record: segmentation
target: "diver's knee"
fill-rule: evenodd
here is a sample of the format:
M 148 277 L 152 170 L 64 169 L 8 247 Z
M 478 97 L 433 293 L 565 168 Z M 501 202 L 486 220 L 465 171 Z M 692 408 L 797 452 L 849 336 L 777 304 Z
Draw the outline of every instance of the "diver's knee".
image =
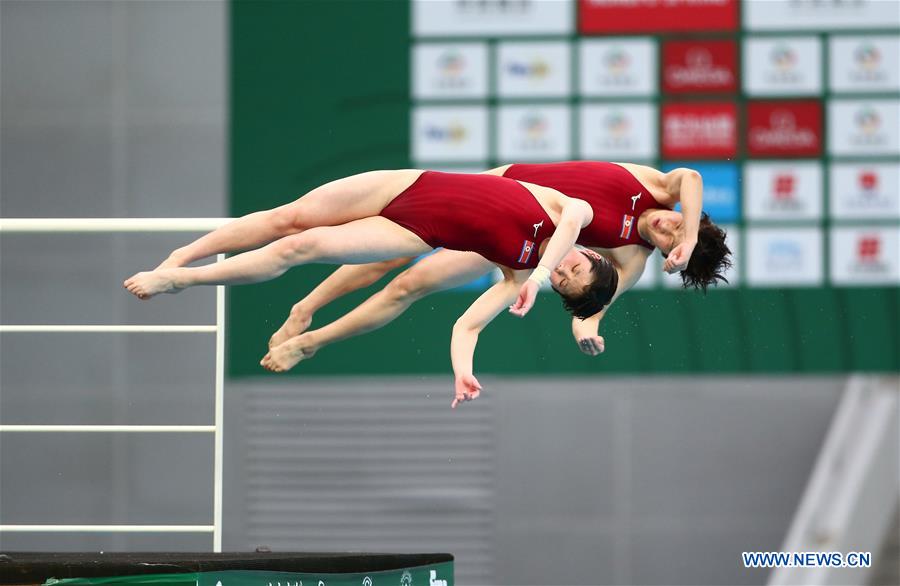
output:
M 427 295 L 436 289 L 434 280 L 423 272 L 417 271 L 415 266 L 399 274 L 393 281 L 392 279 L 387 288 L 392 298 L 396 300 L 415 301 Z

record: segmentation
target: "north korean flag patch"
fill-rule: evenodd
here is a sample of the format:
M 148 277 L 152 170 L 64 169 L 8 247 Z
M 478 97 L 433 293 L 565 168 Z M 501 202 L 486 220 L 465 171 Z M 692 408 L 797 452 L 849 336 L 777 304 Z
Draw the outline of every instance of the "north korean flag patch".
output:
M 634 223 L 634 216 L 624 214 L 622 224 L 620 238 L 627 239 L 631 236 Z
M 532 254 L 534 247 L 534 242 L 528 240 L 524 240 L 521 252 L 517 262 L 521 264 L 527 264 L 529 259 Z

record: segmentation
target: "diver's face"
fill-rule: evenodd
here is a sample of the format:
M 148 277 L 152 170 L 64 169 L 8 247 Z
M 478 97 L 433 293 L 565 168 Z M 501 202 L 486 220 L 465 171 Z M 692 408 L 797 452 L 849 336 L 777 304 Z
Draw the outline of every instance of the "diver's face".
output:
M 593 265 L 588 258 L 588 255 L 600 256 L 590 250 L 573 248 L 563 259 L 551 274 L 550 278 L 552 287 L 559 293 L 569 296 L 576 296 L 582 293 L 592 283 L 593 277 L 591 270 Z
M 649 237 L 651 243 L 658 248 L 665 256 L 684 239 L 684 227 L 683 217 L 681 213 L 669 210 L 653 210 L 648 217 L 647 222 L 647 230 Z

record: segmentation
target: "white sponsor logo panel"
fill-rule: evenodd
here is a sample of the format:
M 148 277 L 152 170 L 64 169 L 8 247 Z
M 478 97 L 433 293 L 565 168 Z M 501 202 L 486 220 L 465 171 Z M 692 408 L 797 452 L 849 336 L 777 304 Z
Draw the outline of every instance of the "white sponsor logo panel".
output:
M 900 11 L 895 0 L 743 0 L 743 25 L 750 30 L 840 30 L 894 28 L 900 27 Z
M 894 285 L 900 283 L 900 228 L 892 227 L 836 227 L 831 229 L 830 248 L 830 273 L 832 282 L 839 285 L 852 286 L 881 285 Z
M 540 34 L 571 34 L 574 30 L 574 0 L 412 0 L 412 27 L 414 36 L 506 36 Z
M 488 115 L 487 108 L 482 106 L 421 106 L 413 109 L 412 140 L 414 161 L 426 163 L 431 162 L 466 162 L 479 163 L 488 159 Z
M 745 91 L 751 95 L 759 96 L 782 95 L 808 95 L 817 94 L 822 90 L 821 69 L 821 43 L 817 37 L 765 37 L 747 39 L 744 44 L 743 53 L 743 78 Z
M 655 42 L 646 38 L 625 38 L 609 40 L 583 39 L 579 45 L 579 67 L 580 93 L 586 96 L 651 96 L 656 94 L 658 85 L 657 47 Z
M 830 186 L 829 203 L 831 218 L 836 219 L 900 219 L 900 163 L 833 163 L 830 170 Z
M 796 228 L 766 228 L 750 227 L 746 232 L 747 281 L 749 285 L 768 287 L 819 286 L 823 281 L 822 255 L 823 251 L 823 237 L 821 229 L 809 227 Z
M 745 164 L 744 175 L 745 194 L 744 201 L 744 213 L 746 218 L 752 220 L 797 220 L 818 219 L 822 218 L 823 184 L 823 173 L 822 164 L 817 161 L 798 161 L 764 162 L 752 161 Z
M 565 42 L 535 42 L 531 43 L 503 42 L 498 45 L 496 64 L 497 69 L 498 93 L 501 97 L 568 97 L 571 93 L 571 51 L 570 44 Z
M 552 106 L 500 106 L 498 113 L 498 131 L 499 155 L 501 159 L 511 161 L 532 161 L 534 162 L 572 159 L 571 146 L 571 114 L 568 106 L 560 105 Z
M 742 257 L 740 246 L 740 228 L 735 225 L 730 225 L 724 224 L 720 226 L 726 233 L 726 244 L 732 253 L 731 260 L 733 265 L 723 273 L 728 282 L 719 282 L 718 287 L 729 287 L 738 285 L 740 282 L 740 272 L 739 263 Z M 683 282 L 680 273 L 670 274 L 661 271 L 662 261 L 660 261 L 658 268 L 662 277 L 663 286 L 667 288 L 677 289 L 683 287 Z M 662 253 L 652 255 L 655 257 L 660 257 Z
M 875 156 L 884 155 L 890 156 L 900 154 L 900 100 L 882 99 L 880 100 L 831 100 L 828 104 L 827 114 L 829 134 L 828 143 L 829 152 L 834 155 L 871 155 Z
M 634 161 L 652 159 L 657 155 L 658 141 L 656 105 L 650 104 L 634 104 L 618 103 L 616 104 L 582 104 L 579 115 L 580 145 L 579 158 L 585 159 Z
M 447 44 L 419 43 L 413 47 L 413 96 L 420 99 L 485 98 L 488 92 L 488 52 L 487 45 L 483 43 L 457 43 Z
M 900 36 L 870 36 L 831 36 L 829 49 L 830 85 L 833 92 L 900 92 Z

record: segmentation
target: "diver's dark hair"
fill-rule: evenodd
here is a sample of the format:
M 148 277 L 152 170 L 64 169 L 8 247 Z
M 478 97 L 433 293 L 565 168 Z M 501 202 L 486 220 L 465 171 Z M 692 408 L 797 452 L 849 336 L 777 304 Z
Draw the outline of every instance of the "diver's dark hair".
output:
M 717 285 L 719 281 L 728 282 L 724 275 L 725 271 L 732 266 L 731 256 L 732 252 L 725 243 L 726 235 L 724 230 L 712 222 L 707 213 L 702 213 L 699 226 L 697 243 L 691 255 L 687 268 L 680 272 L 684 289 L 692 287 L 700 290 L 705 294 L 709 285 Z
M 617 289 L 618 281 L 618 274 L 612 262 L 599 255 L 585 254 L 591 264 L 591 272 L 594 277 L 592 283 L 580 294 L 576 296 L 567 296 L 560 293 L 565 309 L 575 317 L 585 319 L 594 315 L 602 310 L 612 299 Z

